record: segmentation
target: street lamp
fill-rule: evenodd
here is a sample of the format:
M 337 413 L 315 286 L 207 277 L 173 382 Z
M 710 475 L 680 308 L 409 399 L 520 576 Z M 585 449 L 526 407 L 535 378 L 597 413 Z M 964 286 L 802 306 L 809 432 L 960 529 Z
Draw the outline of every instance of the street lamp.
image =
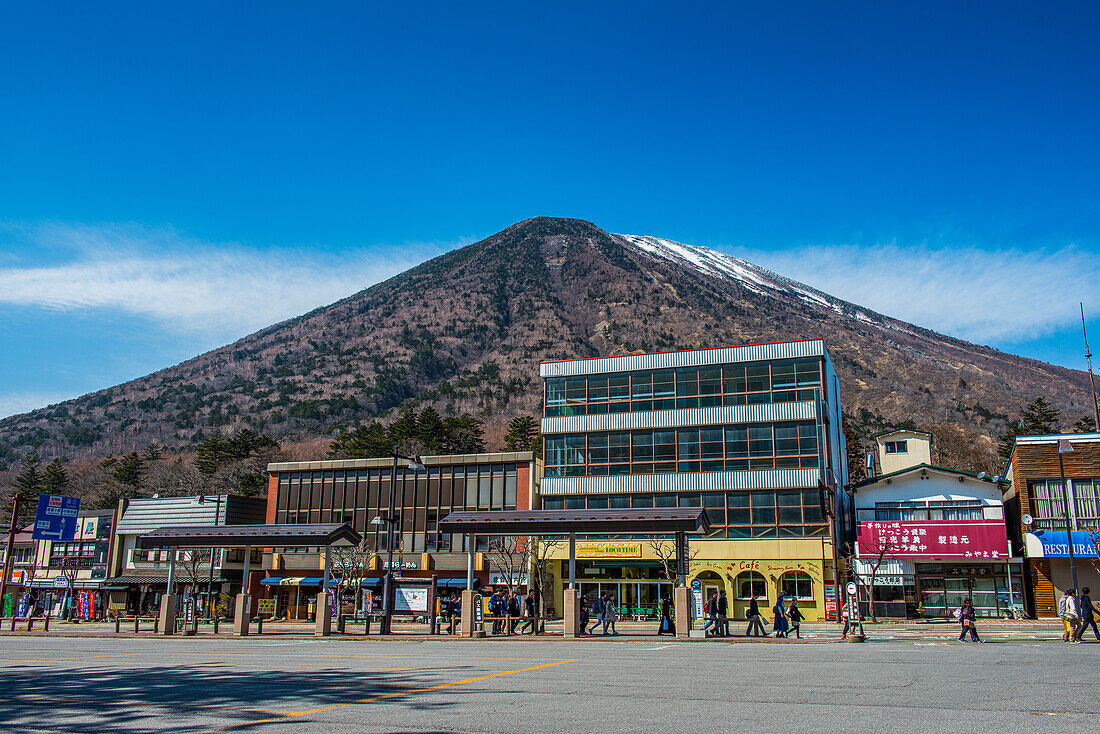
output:
M 207 591 L 207 616 L 213 618 L 214 606 L 212 596 L 212 592 L 215 562 L 215 556 L 218 550 L 214 547 L 210 547 L 210 558 L 208 584 Z M 216 505 L 213 525 L 218 526 L 220 515 L 221 493 L 216 496 Z M 201 494 L 197 498 L 197 503 L 201 505 L 206 503 L 205 495 Z
M 375 517 L 371 524 L 380 525 L 387 524 L 387 565 L 385 570 L 383 596 L 383 615 L 379 627 L 380 634 L 390 634 L 392 618 L 392 599 L 393 527 L 398 521 L 396 515 L 395 502 L 398 460 L 405 460 L 409 462 L 408 468 L 415 472 L 426 471 L 420 456 L 404 456 L 394 451 L 390 486 L 388 515 Z
M 1064 470 L 1063 455 L 1075 452 L 1068 439 L 1060 439 L 1058 443 L 1058 455 L 1060 476 L 1063 498 L 1063 508 L 1066 527 L 1072 584 L 1074 589 L 1078 589 L 1078 581 L 1073 547 L 1072 532 L 1070 521 L 1068 493 Z

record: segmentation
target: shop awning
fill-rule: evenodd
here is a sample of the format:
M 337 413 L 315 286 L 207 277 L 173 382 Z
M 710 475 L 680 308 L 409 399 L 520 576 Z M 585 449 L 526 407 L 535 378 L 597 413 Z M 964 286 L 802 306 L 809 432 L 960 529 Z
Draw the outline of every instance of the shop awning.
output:
M 134 586 L 167 585 L 167 573 L 161 574 L 141 574 L 125 575 L 106 579 L 101 582 L 101 588 L 108 589 L 124 589 Z
M 1065 531 L 1038 531 L 1025 534 L 1026 555 L 1031 558 L 1069 558 L 1069 540 Z M 1073 553 L 1076 558 L 1097 558 L 1097 549 L 1089 532 L 1076 531 L 1071 533 L 1073 545 Z

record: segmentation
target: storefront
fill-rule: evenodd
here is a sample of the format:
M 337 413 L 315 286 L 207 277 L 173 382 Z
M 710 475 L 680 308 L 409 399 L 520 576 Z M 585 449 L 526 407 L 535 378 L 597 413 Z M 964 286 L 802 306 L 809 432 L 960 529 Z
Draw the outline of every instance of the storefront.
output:
M 1032 590 L 1037 608 L 1041 610 L 1057 609 L 1058 598 L 1063 590 L 1075 587 L 1069 556 L 1069 540 L 1065 532 L 1047 531 L 1036 531 L 1024 534 L 1025 551 L 1034 576 L 1037 581 Z M 1095 592 L 1100 589 L 1100 576 L 1096 564 L 1097 554 L 1100 549 L 1100 532 L 1077 531 L 1072 533 L 1073 550 L 1075 561 L 1077 587 L 1088 587 Z

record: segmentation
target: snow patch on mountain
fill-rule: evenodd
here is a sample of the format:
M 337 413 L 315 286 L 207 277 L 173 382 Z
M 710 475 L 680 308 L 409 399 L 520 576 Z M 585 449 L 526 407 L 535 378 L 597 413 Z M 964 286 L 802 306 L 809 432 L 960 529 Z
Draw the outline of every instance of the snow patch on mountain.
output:
M 651 256 L 686 265 L 706 274 L 737 282 L 752 291 L 766 295 L 781 295 L 797 299 L 863 322 L 898 330 L 901 325 L 872 312 L 739 258 L 705 247 L 686 244 L 650 236 L 619 234 L 617 236 L 637 249 Z

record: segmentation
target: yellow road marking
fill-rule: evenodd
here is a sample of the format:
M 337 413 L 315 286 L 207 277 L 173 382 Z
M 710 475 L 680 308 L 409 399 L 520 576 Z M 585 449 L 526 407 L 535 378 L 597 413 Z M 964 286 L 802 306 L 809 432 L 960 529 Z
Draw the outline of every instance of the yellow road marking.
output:
M 338 704 L 334 704 L 309 710 L 280 715 L 267 719 L 263 719 L 241 722 L 210 730 L 201 734 L 225 731 L 236 728 L 258 724 L 280 722 L 318 713 L 354 705 L 365 704 L 391 698 L 436 690 L 519 673 L 532 671 L 577 661 L 575 659 L 558 661 L 521 669 L 501 672 L 430 686 L 408 689 Z

